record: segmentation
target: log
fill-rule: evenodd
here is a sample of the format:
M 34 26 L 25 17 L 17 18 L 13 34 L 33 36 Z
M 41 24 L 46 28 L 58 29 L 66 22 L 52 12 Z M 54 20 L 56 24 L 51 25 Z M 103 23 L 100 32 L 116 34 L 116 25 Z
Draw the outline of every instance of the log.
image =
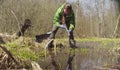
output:
M 12 59 L 16 64 L 20 64 L 19 63 L 13 56 L 10 51 L 6 50 L 8 49 L 0 45 L 0 48 Z
M 41 42 L 46 39 L 51 35 L 49 34 L 42 34 L 34 36 L 36 37 L 36 42 L 42 43 Z

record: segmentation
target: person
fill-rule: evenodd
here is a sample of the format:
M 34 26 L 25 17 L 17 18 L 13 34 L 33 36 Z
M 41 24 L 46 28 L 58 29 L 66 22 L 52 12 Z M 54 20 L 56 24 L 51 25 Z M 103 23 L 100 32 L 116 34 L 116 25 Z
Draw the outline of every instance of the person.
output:
M 64 4 L 60 7 L 58 9 L 56 13 L 55 14 L 54 19 L 53 17 L 53 21 L 54 25 L 53 23 L 53 28 L 51 33 L 49 37 L 49 39 L 55 39 L 56 32 L 57 32 L 59 28 L 66 29 L 68 33 L 69 37 L 69 41 L 70 45 L 72 45 L 72 41 L 75 45 L 74 34 L 73 36 L 73 31 L 75 27 L 75 18 L 74 13 L 72 7 L 70 3 L 66 3 Z

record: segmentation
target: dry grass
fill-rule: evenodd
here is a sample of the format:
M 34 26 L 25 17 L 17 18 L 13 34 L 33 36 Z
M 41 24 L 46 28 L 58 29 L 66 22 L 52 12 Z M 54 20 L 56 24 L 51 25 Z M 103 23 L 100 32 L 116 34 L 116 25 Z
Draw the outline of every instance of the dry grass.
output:
M 28 36 L 34 36 L 40 34 L 47 33 L 45 32 L 51 31 L 53 23 L 52 22 L 53 17 L 58 7 L 65 2 L 64 0 L 60 1 L 52 0 L 53 1 L 45 0 L 1 0 L 0 3 L 0 32 L 4 33 L 5 32 L 12 34 L 16 33 L 19 29 L 21 24 L 23 24 L 25 19 L 30 19 L 32 23 L 32 27 L 28 29 L 28 30 L 25 35 Z M 99 13 L 99 9 L 100 11 L 102 9 L 101 5 L 102 5 L 100 1 L 99 0 L 97 5 L 96 3 L 96 7 L 92 7 L 91 4 L 85 4 L 86 7 L 87 5 L 87 9 L 89 12 L 87 14 L 89 15 L 84 14 L 86 13 L 84 9 L 83 6 L 82 2 L 78 4 L 79 5 L 78 8 L 76 3 L 72 3 L 73 7 L 76 17 L 76 27 L 74 33 L 76 38 L 77 37 L 111 37 L 115 28 L 116 22 L 117 14 L 119 14 L 118 10 L 117 5 L 116 3 L 112 5 L 109 6 L 112 8 L 108 9 L 105 9 L 104 12 L 106 13 Z M 62 31 L 58 31 L 57 37 L 67 37 L 67 33 L 65 33 L 65 30 L 60 30 Z M 101 17 L 99 17 L 100 14 L 104 14 L 104 23 L 101 23 Z M 100 22 L 102 25 L 102 34 L 100 34 Z

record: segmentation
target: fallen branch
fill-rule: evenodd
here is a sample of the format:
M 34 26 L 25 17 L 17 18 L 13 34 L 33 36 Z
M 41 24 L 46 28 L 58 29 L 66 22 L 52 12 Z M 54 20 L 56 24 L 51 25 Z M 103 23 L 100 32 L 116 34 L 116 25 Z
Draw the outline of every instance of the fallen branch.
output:
M 19 64 L 19 62 L 14 58 L 10 52 L 11 51 L 9 51 L 4 47 L 0 45 L 0 47 L 11 59 L 17 64 Z
M 55 39 L 51 39 L 46 42 L 48 43 L 45 43 L 45 49 L 44 47 L 45 55 L 45 59 L 46 57 L 48 45 Z
M 18 19 L 13 10 L 10 9 L 11 12 L 15 18 L 18 24 L 18 28 L 21 33 L 23 32 L 21 32 L 20 23 Z

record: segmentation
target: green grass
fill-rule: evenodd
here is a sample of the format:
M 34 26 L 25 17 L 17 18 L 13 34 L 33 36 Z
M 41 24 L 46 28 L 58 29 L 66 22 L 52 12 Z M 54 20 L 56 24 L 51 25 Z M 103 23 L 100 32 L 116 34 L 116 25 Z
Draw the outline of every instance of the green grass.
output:
M 10 52 L 14 55 L 15 55 L 21 59 L 24 60 L 28 59 L 34 61 L 38 60 L 40 57 L 44 57 L 44 50 L 37 51 L 33 49 L 30 48 L 34 46 L 23 46 L 19 45 L 16 43 L 12 42 L 12 43 L 5 44 L 4 46 L 8 46 L 6 47 L 9 48 Z M 36 48 L 37 50 L 37 47 L 33 47 Z M 38 49 L 39 49 L 39 48 L 38 47 Z
M 8 43 L 3 46 L 7 46 L 8 49 L 9 47 L 10 52 L 14 55 L 15 55 L 23 60 L 26 60 L 27 59 L 35 61 L 39 59 L 44 57 L 45 55 L 44 49 L 39 47 L 31 46 L 27 45 L 21 46 L 22 45 L 15 43 L 17 42 L 10 42 L 12 43 Z M 77 42 L 98 42 L 105 46 L 104 48 L 107 49 L 112 48 L 106 45 L 113 43 L 115 45 L 112 47 L 119 47 L 118 43 L 120 43 L 120 39 L 116 39 L 102 38 L 79 38 L 81 39 L 76 39 Z M 57 43 L 61 43 L 67 46 L 68 44 L 69 43 L 65 43 L 69 40 L 67 39 L 56 39 L 57 41 Z M 75 52 L 86 53 L 88 52 L 88 49 L 84 48 L 79 48 L 81 49 L 75 49 Z M 57 48 L 58 53 L 59 52 L 59 48 Z M 48 56 L 48 51 L 47 54 Z M 68 51 L 69 53 L 69 50 Z

